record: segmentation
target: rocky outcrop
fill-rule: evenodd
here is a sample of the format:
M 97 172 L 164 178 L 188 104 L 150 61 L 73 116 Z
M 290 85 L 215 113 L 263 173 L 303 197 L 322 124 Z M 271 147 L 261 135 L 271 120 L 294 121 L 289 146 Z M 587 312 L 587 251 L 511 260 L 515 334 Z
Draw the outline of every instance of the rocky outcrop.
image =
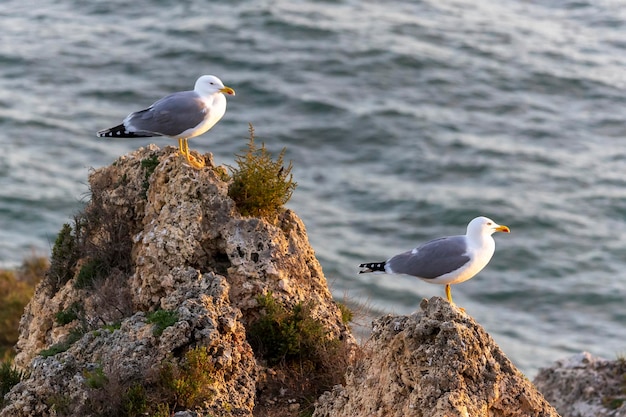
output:
M 345 365 L 352 354 L 352 363 L 344 383 L 319 398 L 314 416 L 426 416 L 430 417 L 479 416 L 557 416 L 556 412 L 503 354 L 486 332 L 469 316 L 440 298 L 422 301 L 421 311 L 409 317 L 387 316 L 375 321 L 371 339 L 359 348 L 332 297 L 301 220 L 290 210 L 282 210 L 274 221 L 241 216 L 228 193 L 227 174 L 206 155 L 206 169 L 189 168 L 174 148 L 150 146 L 118 159 L 113 165 L 90 172 L 91 200 L 70 228 L 65 226 L 55 244 L 50 271 L 38 287 L 21 320 L 15 363 L 28 376 L 5 396 L 0 417 L 79 416 L 202 415 L 221 417 L 294 417 L 313 410 L 293 399 L 294 387 L 315 387 L 301 398 L 311 402 L 324 389 L 343 381 Z M 301 334 L 308 332 L 308 342 L 318 341 L 292 368 L 284 367 L 286 360 L 279 349 L 298 350 Z M 283 323 L 265 322 L 271 309 Z M 272 357 L 260 352 L 274 342 Z M 263 332 L 271 333 L 272 339 L 260 340 Z
M 540 370 L 534 381 L 538 388 L 558 411 L 564 417 L 626 417 L 626 360 L 620 360 L 610 361 L 584 352 L 565 359 L 557 361 L 553 366 Z
M 469 316 L 439 297 L 421 302 L 421 311 L 411 316 L 387 316 L 374 321 L 371 339 L 364 346 L 364 352 L 347 373 L 345 386 L 340 386 L 319 398 L 314 417 L 370 416 L 401 417 L 408 416 L 441 417 L 512 416 L 559 416 L 536 389 L 510 362 L 488 334 Z
M 330 294 L 327 283 L 309 242 L 302 222 L 291 210 L 283 210 L 274 225 L 260 218 L 241 217 L 229 195 L 223 168 L 213 166 L 211 155 L 204 155 L 208 166 L 203 170 L 192 169 L 172 146 L 161 150 L 153 145 L 118 159 L 110 166 L 92 171 L 89 178 L 92 199 L 76 220 L 73 231 L 57 241 L 50 274 L 38 288 L 21 321 L 15 363 L 30 375 L 7 395 L 1 417 L 65 415 L 97 416 L 112 415 L 132 406 L 136 416 L 143 400 L 158 400 L 153 397 L 136 398 L 143 391 L 163 389 L 163 372 L 174 382 L 173 370 L 188 367 L 186 353 L 201 347 L 208 357 L 210 387 L 197 411 L 215 416 L 252 416 L 259 375 L 267 375 L 246 340 L 246 328 L 261 315 L 257 297 L 269 294 L 285 307 L 307 302 L 315 319 L 322 323 L 329 338 L 353 345 L 354 340 Z M 172 320 L 159 330 L 150 314 L 161 311 Z M 185 400 L 177 397 L 169 402 L 184 408 Z M 180 374 L 176 384 L 191 383 L 188 377 Z

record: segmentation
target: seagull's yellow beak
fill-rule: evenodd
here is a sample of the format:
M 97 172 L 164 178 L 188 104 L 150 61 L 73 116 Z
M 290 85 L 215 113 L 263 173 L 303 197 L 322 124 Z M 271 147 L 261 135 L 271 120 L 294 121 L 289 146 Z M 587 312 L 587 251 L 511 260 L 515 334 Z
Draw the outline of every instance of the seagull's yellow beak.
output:
M 504 225 L 500 225 L 494 229 L 496 230 L 494 231 L 501 232 L 510 233 L 510 228 Z
M 222 93 L 235 96 L 235 90 L 231 88 L 226 86 L 219 90 Z

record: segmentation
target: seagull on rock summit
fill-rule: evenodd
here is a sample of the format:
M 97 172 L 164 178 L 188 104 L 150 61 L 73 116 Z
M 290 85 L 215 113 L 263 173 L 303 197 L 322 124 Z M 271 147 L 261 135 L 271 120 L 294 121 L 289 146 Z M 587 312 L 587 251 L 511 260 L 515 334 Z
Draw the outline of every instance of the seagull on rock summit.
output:
M 359 273 L 377 272 L 391 274 L 403 274 L 416 277 L 428 283 L 444 285 L 447 298 L 450 303 L 454 304 L 451 294 L 451 285 L 469 280 L 482 270 L 490 262 L 495 250 L 495 242 L 492 236 L 493 232 L 501 232 L 510 233 L 510 229 L 506 226 L 498 224 L 489 218 L 481 216 L 473 219 L 468 225 L 466 235 L 444 237 L 432 240 L 418 247 L 406 252 L 398 254 L 383 262 L 364 263 L 358 266 L 363 269 Z
M 160 99 L 146 109 L 131 113 L 124 119 L 122 124 L 97 132 L 97 137 L 128 138 L 166 136 L 178 140 L 180 152 L 192 166 L 199 169 L 205 167 L 204 159 L 198 159 L 189 153 L 188 139 L 201 135 L 213 127 L 224 115 L 226 108 L 226 99 L 224 94 L 235 96 L 235 92 L 232 88 L 224 86 L 220 79 L 212 75 L 203 75 L 196 81 L 194 90 L 188 91 L 176 92 Z

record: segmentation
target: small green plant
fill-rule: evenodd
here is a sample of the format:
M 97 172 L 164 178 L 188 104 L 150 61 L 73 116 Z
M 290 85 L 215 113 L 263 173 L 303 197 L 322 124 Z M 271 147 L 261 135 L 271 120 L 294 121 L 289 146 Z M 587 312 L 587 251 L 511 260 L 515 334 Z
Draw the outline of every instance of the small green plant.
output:
M 603 401 L 602 402 L 603 406 L 607 408 L 607 409 L 614 410 L 619 408 L 626 402 L 626 398 L 618 397 L 606 397 L 601 400 Z
M 94 389 L 98 389 L 103 388 L 108 381 L 108 378 L 104 372 L 102 366 L 98 366 L 91 370 L 84 370 L 83 375 L 85 378 L 85 384 L 90 388 Z
M 147 191 L 149 187 L 149 179 L 158 165 L 159 163 L 157 154 L 152 156 L 141 161 L 141 166 L 145 171 L 144 176 L 144 180 L 142 185 L 143 189 L 144 197 L 147 197 Z
M 58 324 L 62 326 L 70 323 L 79 318 L 83 313 L 83 309 L 81 304 L 77 302 L 74 302 L 65 310 L 60 311 L 55 314 L 55 319 Z
M 57 290 L 73 277 L 73 269 L 78 259 L 77 239 L 71 226 L 65 223 L 58 235 L 52 250 L 51 262 L 49 272 L 55 291 Z
M 120 320 L 115 322 L 111 324 L 105 325 L 103 327 L 104 330 L 109 330 L 107 331 L 113 332 L 113 331 L 121 328 L 121 324 Z
M 606 396 L 602 399 L 602 404 L 607 408 L 613 410 L 620 408 L 626 401 L 626 356 L 622 354 L 617 356 L 616 363 L 618 367 L 616 371 L 616 375 L 619 376 L 621 375 L 621 382 L 619 386 L 619 391 L 620 391 L 618 395 Z
M 52 394 L 45 399 L 45 403 L 50 407 L 50 410 L 54 410 L 56 413 L 56 415 L 63 416 L 67 415 L 70 411 L 71 402 L 71 398 L 67 395 L 61 394 Z
M 251 327 L 249 333 L 249 339 L 253 348 L 265 358 L 270 366 L 274 365 L 284 360 L 298 360 L 304 358 L 313 358 L 318 347 L 327 344 L 326 332 L 321 322 L 311 316 L 311 304 L 298 303 L 290 310 L 277 302 L 270 293 L 257 297 L 259 305 L 265 310 L 265 314 L 255 323 Z
M 94 283 L 98 280 L 104 278 L 110 270 L 109 266 L 106 263 L 99 259 L 90 259 L 81 268 L 75 280 L 74 287 L 78 289 L 84 289 L 93 288 Z
M 292 169 L 292 164 L 284 165 L 284 156 L 286 148 L 281 151 L 276 161 L 272 160 L 272 155 L 266 150 L 264 143 L 259 149 L 254 141 L 254 128 L 250 123 L 249 128 L 250 137 L 246 154 L 236 154 L 237 168 L 229 167 L 232 174 L 232 182 L 229 187 L 228 194 L 235 202 L 241 214 L 245 216 L 257 216 L 272 221 L 276 218 L 280 210 L 290 199 L 297 185 L 293 180 Z
M 10 361 L 0 363 L 0 408 L 2 407 L 4 395 L 10 391 L 12 387 L 19 383 L 24 378 L 24 374 L 13 366 Z
M 346 324 L 350 323 L 353 319 L 354 315 L 351 309 L 345 304 L 344 303 L 335 301 L 335 303 L 339 309 L 341 313 L 342 321 L 345 325 Z
M 54 356 L 59 353 L 61 353 L 67 351 L 71 345 L 72 344 L 70 344 L 66 342 L 61 342 L 51 346 L 47 349 L 40 351 L 39 355 L 45 358 L 45 357 L 49 357 Z
M 43 357 L 49 357 L 66 351 L 77 341 L 85 334 L 86 330 L 82 325 L 71 330 L 65 340 L 51 346 L 47 349 L 40 351 L 39 355 Z
M 175 394 L 176 403 L 184 407 L 191 408 L 201 405 L 204 401 L 208 401 L 214 396 L 215 370 L 211 357 L 205 347 L 198 347 L 189 350 L 185 355 L 182 363 L 179 368 L 174 370 L 171 385 Z
M 118 414 L 128 417 L 137 417 L 147 415 L 154 417 L 169 417 L 175 409 L 182 407 L 191 409 L 201 407 L 207 402 L 211 400 L 215 394 L 216 371 L 214 367 L 211 355 L 206 346 L 189 349 L 179 361 L 171 357 L 163 361 L 156 374 L 146 374 L 141 381 L 128 386 L 122 396 Z
M 144 415 L 148 409 L 148 401 L 144 386 L 139 383 L 135 383 L 127 389 L 122 398 L 122 407 L 123 415 L 129 417 Z
M 148 323 L 154 324 L 153 335 L 156 336 L 160 336 L 166 328 L 175 324 L 178 320 L 178 314 L 176 311 L 162 310 L 157 310 L 153 312 L 148 314 L 147 319 Z
M 151 417 L 170 417 L 172 414 L 169 404 L 165 403 L 159 403 L 156 405 L 156 409 L 154 412 Z
M 323 326 L 322 322 L 314 317 L 313 302 L 301 302 L 291 307 L 282 304 L 269 293 L 257 298 L 260 308 L 260 318 L 249 326 L 247 337 L 257 357 L 264 360 L 276 372 L 276 376 L 269 376 L 267 383 L 267 395 L 278 396 L 282 389 L 288 389 L 303 407 L 299 415 L 310 415 L 314 409 L 313 403 L 320 394 L 338 384 L 344 383 L 344 377 L 351 355 L 350 343 L 335 336 Z

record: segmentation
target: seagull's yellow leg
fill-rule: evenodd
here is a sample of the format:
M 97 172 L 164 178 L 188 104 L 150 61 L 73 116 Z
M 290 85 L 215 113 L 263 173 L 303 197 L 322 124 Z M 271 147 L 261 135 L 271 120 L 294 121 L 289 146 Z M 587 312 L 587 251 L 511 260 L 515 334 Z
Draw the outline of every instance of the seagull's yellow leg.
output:
M 454 303 L 452 299 L 451 292 L 451 286 L 448 284 L 446 284 L 445 288 L 445 292 L 448 300 L 450 303 L 454 305 Z
M 205 163 L 204 159 L 201 158 L 199 159 L 191 155 L 189 150 L 188 143 L 186 137 L 183 141 L 185 149 L 185 155 L 189 163 L 194 167 L 198 169 L 201 169 L 205 167 Z
M 179 145 L 179 149 L 181 154 L 186 156 L 187 154 L 185 150 L 184 140 L 181 138 L 179 138 L 178 141 Z
M 457 305 L 453 302 L 451 294 L 451 286 L 450 284 L 446 284 L 445 289 L 446 295 L 449 302 L 454 306 L 456 306 Z M 465 312 L 465 309 L 461 307 L 457 307 L 463 312 Z
M 205 163 L 203 159 L 199 159 L 191 155 L 189 149 L 188 144 L 188 140 L 185 138 L 180 138 L 178 139 L 180 154 L 186 158 L 190 165 L 195 168 L 200 169 L 204 167 Z

